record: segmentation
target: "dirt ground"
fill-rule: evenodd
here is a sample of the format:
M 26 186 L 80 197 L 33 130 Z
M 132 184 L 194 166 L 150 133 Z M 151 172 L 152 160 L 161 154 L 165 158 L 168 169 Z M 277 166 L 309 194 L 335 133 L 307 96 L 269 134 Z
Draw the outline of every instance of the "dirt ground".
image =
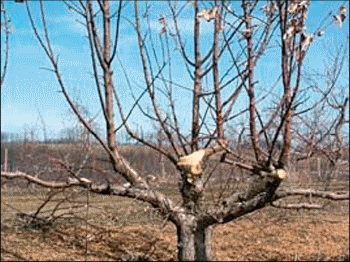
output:
M 323 261 L 327 260 L 336 261 L 349 260 L 349 228 L 348 201 L 343 201 L 341 208 L 330 207 L 323 211 L 307 210 L 282 211 L 269 207 L 246 216 L 224 225 L 219 225 L 214 228 L 213 250 L 216 260 L 245 261 L 279 261 L 283 260 L 304 261 Z M 20 260 L 90 260 L 94 261 L 131 260 L 176 260 L 176 236 L 175 227 L 169 224 L 164 226 L 147 224 L 141 225 L 116 226 L 108 230 L 97 228 L 74 227 L 68 223 L 42 229 L 14 227 L 2 224 L 1 235 L 1 261 Z

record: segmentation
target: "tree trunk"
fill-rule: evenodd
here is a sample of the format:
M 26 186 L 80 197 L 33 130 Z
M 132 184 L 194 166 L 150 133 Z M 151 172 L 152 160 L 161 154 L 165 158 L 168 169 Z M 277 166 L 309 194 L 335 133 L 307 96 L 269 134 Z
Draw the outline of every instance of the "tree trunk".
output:
M 178 257 L 179 261 L 207 261 L 212 259 L 208 256 L 208 252 L 210 249 L 210 238 L 208 238 L 207 231 L 211 229 L 198 225 L 195 220 L 190 218 L 185 221 L 179 226 L 177 226 L 178 250 Z

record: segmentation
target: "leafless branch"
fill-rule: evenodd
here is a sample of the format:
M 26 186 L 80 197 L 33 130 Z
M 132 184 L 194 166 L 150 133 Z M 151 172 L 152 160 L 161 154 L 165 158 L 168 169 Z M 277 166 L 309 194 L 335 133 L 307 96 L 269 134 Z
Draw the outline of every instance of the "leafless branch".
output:
M 221 95 L 219 83 L 219 36 L 221 25 L 221 18 L 218 14 L 214 19 L 214 29 L 213 52 L 213 81 L 215 93 L 215 100 L 216 118 L 216 122 L 217 136 L 219 140 L 223 140 L 224 138 L 223 120 L 222 109 Z M 216 0 L 214 8 L 218 8 L 218 3 Z
M 295 190 L 284 191 L 280 191 L 276 192 L 275 196 L 275 200 L 283 198 L 290 196 L 294 196 L 297 195 L 309 197 L 311 195 L 314 197 L 322 198 L 326 199 L 335 200 L 348 200 L 349 198 L 349 193 L 341 194 L 325 191 L 320 191 L 309 189 L 293 189 Z
M 253 83 L 254 81 L 254 63 L 253 56 L 254 58 L 253 49 L 253 45 L 251 20 L 250 11 L 247 6 L 248 5 L 246 1 L 243 1 L 244 18 L 246 26 L 245 37 L 247 41 L 248 63 L 247 67 L 248 69 L 248 86 L 249 106 L 249 110 L 250 120 L 249 120 L 251 140 L 255 155 L 256 159 L 258 163 L 261 161 L 260 148 L 258 140 L 258 136 L 256 128 L 256 112 L 255 95 Z
M 322 205 L 316 204 L 300 203 L 302 204 L 278 204 L 272 203 L 271 205 L 274 207 L 278 208 L 287 209 L 298 209 L 296 210 L 303 209 L 309 209 L 307 210 L 314 209 L 322 209 L 323 207 Z
M 194 79 L 195 77 L 193 93 L 192 114 L 192 138 L 191 145 L 192 151 L 198 150 L 198 138 L 200 130 L 199 127 L 199 112 L 200 98 L 202 86 L 201 80 L 202 76 L 201 65 L 200 40 L 200 18 L 198 17 L 199 9 L 199 5 L 197 0 L 195 0 L 194 5 L 194 9 L 195 13 L 194 14 L 194 44 L 195 62 L 195 66 Z
M 9 42 L 9 37 L 11 33 L 11 28 L 10 21 L 7 10 L 5 6 L 5 2 L 3 0 L 1 3 L 1 16 L 4 17 L 4 22 L 5 23 L 1 24 L 1 32 L 3 32 L 4 30 L 5 36 L 5 46 L 4 50 L 5 54 L 4 61 L 4 65 L 2 69 L 1 78 L 1 82 L 0 86 L 2 87 L 4 83 L 5 77 L 6 76 L 9 59 L 9 51 L 10 47 Z
M 155 114 L 160 125 L 167 136 L 169 141 L 172 146 L 173 149 L 177 155 L 179 157 L 180 153 L 177 146 L 174 142 L 171 133 L 165 124 L 165 121 L 161 115 L 161 113 L 158 105 L 156 99 L 154 91 L 154 87 L 151 80 L 149 75 L 148 68 L 145 56 L 144 40 L 142 39 L 141 32 L 138 15 L 138 2 L 136 1 L 134 6 L 135 10 L 135 24 L 137 32 L 138 40 L 139 47 L 145 81 L 148 89 L 148 93 L 150 97 L 154 111 Z

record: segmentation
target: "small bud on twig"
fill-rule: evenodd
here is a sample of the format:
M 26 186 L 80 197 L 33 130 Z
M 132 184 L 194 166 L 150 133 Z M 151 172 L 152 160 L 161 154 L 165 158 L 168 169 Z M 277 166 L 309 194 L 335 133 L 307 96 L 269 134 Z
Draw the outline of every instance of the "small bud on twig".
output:
M 338 23 L 339 27 L 342 27 L 344 20 L 345 22 L 346 16 L 346 8 L 343 6 L 341 6 L 339 10 L 339 15 L 333 15 L 334 18 L 337 23 Z

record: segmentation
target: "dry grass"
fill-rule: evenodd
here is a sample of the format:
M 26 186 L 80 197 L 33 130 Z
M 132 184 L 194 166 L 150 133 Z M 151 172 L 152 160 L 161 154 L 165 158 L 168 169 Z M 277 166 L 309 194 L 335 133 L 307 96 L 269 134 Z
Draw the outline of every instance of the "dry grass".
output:
M 87 215 L 85 207 L 75 209 L 75 213 L 80 219 L 74 218 L 57 220 L 52 226 L 37 228 L 16 220 L 15 210 L 11 209 L 6 203 L 24 212 L 34 211 L 42 202 L 47 191 L 14 190 L 10 186 L 8 190 L 2 190 L 1 199 L 1 260 L 90 260 L 94 261 L 133 260 L 176 260 L 176 231 L 174 225 L 168 224 L 161 228 L 163 221 L 148 205 L 141 202 L 120 197 L 89 195 L 90 208 Z M 322 210 L 313 210 L 287 211 L 268 207 L 226 224 L 217 226 L 214 231 L 213 250 L 217 260 L 339 260 L 349 259 L 349 201 L 333 202 L 321 202 L 327 206 Z M 80 159 L 76 159 L 85 149 L 78 146 L 64 144 L 51 146 L 34 146 L 28 149 L 20 147 L 14 151 L 13 157 L 20 170 L 26 170 L 43 161 L 43 156 L 62 157 L 70 153 L 69 160 L 79 166 Z M 158 154 L 145 147 L 123 146 L 122 153 L 140 174 L 157 174 L 161 171 Z M 170 181 L 177 181 L 175 167 L 165 161 L 166 184 L 158 189 L 176 201 L 181 201 L 176 185 L 169 186 Z M 206 192 L 206 199 L 209 203 L 220 193 L 230 194 L 245 187 L 245 183 L 234 182 L 234 187 L 226 188 L 226 183 L 213 180 L 210 191 Z M 300 187 L 295 182 L 301 183 L 304 188 L 324 188 L 320 183 L 315 183 L 306 175 L 300 172 L 301 178 L 288 180 L 282 183 L 281 187 L 291 188 Z M 225 180 L 232 172 L 235 176 L 237 171 L 224 165 L 213 177 L 219 177 Z M 348 183 L 332 182 L 331 189 L 349 191 Z M 82 205 L 86 204 L 86 195 L 78 193 L 69 197 Z M 93 159 L 106 158 L 99 147 L 92 146 Z M 108 168 L 108 162 L 96 162 L 96 167 Z M 295 197 L 290 202 L 297 203 L 306 199 Z M 53 208 L 54 202 L 43 209 L 48 210 Z M 37 158 L 28 158 L 27 151 Z M 87 219 L 91 225 L 87 226 L 83 219 Z M 72 204 L 66 203 L 61 206 L 66 207 Z M 56 201 L 63 195 L 58 195 Z M 95 177 L 92 173 L 90 179 Z M 95 179 L 102 180 L 100 176 Z
M 15 213 L 2 203 L 10 204 L 24 211 L 34 210 L 40 203 L 43 192 L 37 192 L 33 194 L 23 191 L 12 192 L 3 192 L 1 196 L 1 252 L 1 260 L 90 260 L 94 261 L 133 260 L 176 260 L 176 231 L 173 225 L 167 224 L 161 229 L 162 219 L 147 209 L 147 205 L 130 199 L 115 197 L 90 196 L 91 205 L 97 207 L 89 209 L 88 222 L 99 227 L 87 226 L 84 221 L 75 219 L 58 220 L 50 227 L 37 228 L 23 225 L 15 220 Z M 214 233 L 214 251 L 216 259 L 225 260 L 344 260 L 349 253 L 349 201 L 328 202 L 324 210 L 313 210 L 287 211 L 270 207 L 253 213 L 224 225 L 216 226 Z M 106 210 L 110 213 L 116 214 L 119 220 L 114 223 L 110 218 L 105 216 L 101 210 Z M 81 209 L 80 217 L 85 218 L 85 209 Z M 88 250 L 86 254 L 86 242 L 88 238 Z M 293 200 L 298 203 L 299 197 Z M 86 199 L 83 195 L 80 200 Z
M 297 260 L 316 261 L 331 260 L 331 261 L 344 259 L 346 254 L 349 254 L 349 218 L 346 212 L 335 213 L 318 211 L 293 211 L 283 212 L 277 211 L 271 208 L 266 209 L 229 224 L 218 226 L 215 232 L 215 245 L 216 258 L 219 260 L 266 261 Z

